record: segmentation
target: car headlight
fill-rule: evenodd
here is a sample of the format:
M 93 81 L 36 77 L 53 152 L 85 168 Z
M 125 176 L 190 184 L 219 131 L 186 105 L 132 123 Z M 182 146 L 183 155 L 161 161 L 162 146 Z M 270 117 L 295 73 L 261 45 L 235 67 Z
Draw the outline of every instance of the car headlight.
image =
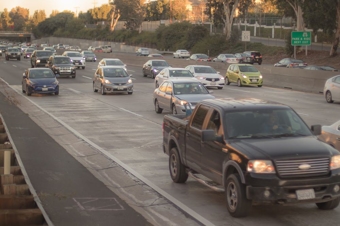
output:
M 221 75 L 220 80 L 224 80 L 224 77 L 222 76 Z
M 37 63 L 40 63 L 40 60 L 36 60 Z
M 261 75 L 258 77 L 261 79 L 264 77 Z
M 240 75 L 244 78 L 247 78 L 247 76 L 243 74 Z
M 111 84 L 112 83 L 108 80 L 105 80 L 106 85 L 107 84 Z
M 153 69 L 154 72 L 158 72 L 158 70 L 157 69 Z
M 129 78 L 128 83 L 132 83 L 132 79 L 130 79 Z
M 340 155 L 336 155 L 332 157 L 330 163 L 330 170 L 332 170 L 340 168 Z
M 72 58 L 71 61 L 72 62 L 73 62 Z
M 258 173 L 267 174 L 271 174 L 275 173 L 275 168 L 273 165 L 272 161 L 268 160 L 249 160 L 248 162 L 247 171 L 249 172 Z M 340 166 L 340 160 L 339 162 L 339 168 Z
M 200 76 L 196 78 L 201 79 L 202 79 L 202 80 L 206 78 L 202 76 Z
M 185 105 L 188 104 L 188 102 L 183 100 L 181 100 L 180 103 L 183 107 Z

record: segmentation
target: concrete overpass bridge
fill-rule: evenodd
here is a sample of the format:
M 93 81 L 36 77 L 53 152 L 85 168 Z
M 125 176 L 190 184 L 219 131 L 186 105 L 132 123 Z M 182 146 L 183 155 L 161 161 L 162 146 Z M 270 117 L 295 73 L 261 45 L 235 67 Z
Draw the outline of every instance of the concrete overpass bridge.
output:
M 23 41 L 30 42 L 33 34 L 29 32 L 23 31 L 0 31 L 0 39 L 3 39 L 15 41 Z

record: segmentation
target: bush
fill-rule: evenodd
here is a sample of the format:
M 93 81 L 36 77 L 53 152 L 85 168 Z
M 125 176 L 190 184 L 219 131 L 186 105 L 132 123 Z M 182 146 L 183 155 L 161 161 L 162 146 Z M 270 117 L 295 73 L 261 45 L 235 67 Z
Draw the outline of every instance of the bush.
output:
M 224 50 L 227 49 L 228 45 L 227 41 L 225 40 L 225 36 L 223 35 L 215 35 L 211 36 L 208 36 L 201 40 L 196 43 L 191 50 L 191 53 L 202 53 L 206 54 L 210 56 L 214 56 L 220 53 Z

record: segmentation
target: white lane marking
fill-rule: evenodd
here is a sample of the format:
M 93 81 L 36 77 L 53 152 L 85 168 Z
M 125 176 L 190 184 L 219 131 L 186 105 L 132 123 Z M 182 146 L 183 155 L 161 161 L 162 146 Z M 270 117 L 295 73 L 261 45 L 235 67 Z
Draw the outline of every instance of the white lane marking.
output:
M 143 116 L 136 113 L 123 108 L 119 108 L 120 110 L 125 111 L 140 117 L 144 117 Z
M 242 90 L 238 89 L 228 88 L 228 90 L 233 90 L 242 92 L 246 92 L 249 93 L 251 91 Z
M 309 116 L 309 114 L 297 112 L 300 116 L 301 115 Z
M 81 76 L 84 78 L 92 80 L 92 78 L 85 76 Z
M 14 67 L 18 67 L 16 65 L 12 65 Z
M 37 104 L 32 100 L 25 96 L 23 94 L 16 90 L 11 86 L 4 80 L 1 77 L 0 79 L 12 89 L 20 95 L 21 95 L 29 101 L 34 105 L 54 119 L 71 132 L 76 136 L 86 142 L 90 145 L 98 150 L 121 166 L 123 168 L 140 180 L 164 197 L 171 202 L 176 206 L 185 212 L 204 225 L 209 226 L 214 226 L 214 224 L 181 202 L 159 187 L 130 167 L 104 149 L 99 146 L 84 136 L 67 124 Z
M 128 70 L 126 71 L 135 72 L 134 70 L 133 70 Z
M 98 69 L 92 69 L 94 71 Z
M 68 88 L 69 90 L 78 94 L 80 94 L 82 92 L 72 89 L 73 88 Z

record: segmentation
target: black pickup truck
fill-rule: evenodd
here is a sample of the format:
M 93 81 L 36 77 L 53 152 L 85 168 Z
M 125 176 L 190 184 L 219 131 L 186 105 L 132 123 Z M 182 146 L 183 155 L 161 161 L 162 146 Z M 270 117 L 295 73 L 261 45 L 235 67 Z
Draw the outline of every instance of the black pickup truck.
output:
M 197 105 L 191 116 L 179 115 L 165 115 L 163 125 L 163 151 L 169 155 L 169 169 L 172 180 L 176 183 L 185 183 L 189 176 L 217 191 L 225 192 L 228 212 L 234 217 L 244 217 L 248 215 L 253 204 L 259 203 L 280 204 L 310 202 L 315 203 L 319 209 L 328 210 L 336 208 L 340 201 L 340 153 L 329 145 L 320 141 L 316 136 L 321 133 L 321 125 L 314 125 L 310 129 L 297 113 L 287 105 L 255 99 L 212 99 L 203 101 Z

